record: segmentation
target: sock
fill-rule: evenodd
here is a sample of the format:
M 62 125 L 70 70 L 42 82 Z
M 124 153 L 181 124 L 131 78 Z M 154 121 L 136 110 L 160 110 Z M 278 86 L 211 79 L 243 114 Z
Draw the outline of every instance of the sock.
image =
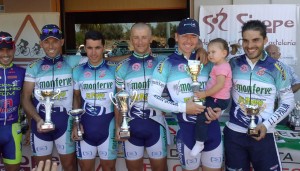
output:
M 193 155 L 194 157 L 198 155 L 204 148 L 204 142 L 198 141 L 196 141 L 196 142 L 190 153 L 192 157 Z

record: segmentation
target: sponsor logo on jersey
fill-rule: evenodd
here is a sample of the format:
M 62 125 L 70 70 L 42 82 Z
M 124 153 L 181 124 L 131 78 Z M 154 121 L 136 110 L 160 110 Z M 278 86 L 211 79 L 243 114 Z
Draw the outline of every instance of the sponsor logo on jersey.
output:
M 270 95 L 272 90 L 272 88 L 264 87 L 259 87 L 255 84 L 251 85 L 253 86 L 240 84 L 235 84 L 234 88 L 236 88 L 234 89 L 241 93 L 245 93 L 250 94 L 250 93 L 255 94 L 259 94 Z
M 61 69 L 63 65 L 64 64 L 60 61 L 58 62 L 57 63 L 57 69 Z
M 84 77 L 86 78 L 90 78 L 92 75 L 92 73 L 88 71 L 84 73 Z
M 152 68 L 153 66 L 153 60 L 147 60 L 147 68 Z
M 66 78 L 62 79 L 56 78 L 55 80 L 43 81 L 42 80 L 39 84 L 39 88 L 42 89 L 57 87 L 62 87 L 71 86 L 73 81 L 72 78 Z
M 184 63 L 178 65 L 178 70 L 181 72 L 185 72 L 187 70 L 185 68 L 187 67 L 186 64 L 182 64 Z
M 162 61 L 159 63 L 157 69 L 158 67 L 158 72 L 161 74 L 163 70 L 164 65 L 164 61 Z
M 125 63 L 131 59 L 129 58 L 126 59 L 120 62 L 116 68 L 116 72 L 118 72 L 118 71 L 124 63 Z
M 96 90 L 105 89 L 112 89 L 114 84 L 114 82 L 107 82 L 105 83 L 99 82 L 95 83 L 87 84 L 83 84 L 83 89 L 91 90 L 95 90 L 96 88 Z
M 149 89 L 150 81 L 150 79 L 146 80 L 148 81 L 140 82 L 134 82 L 130 84 L 132 85 L 130 85 L 132 90 L 145 90 Z
M 139 63 L 134 63 L 132 66 L 132 70 L 137 71 L 139 71 L 141 67 L 141 64 Z
M 49 70 L 50 69 L 50 65 L 42 65 L 42 70 L 45 71 Z
M 29 64 L 30 69 L 31 68 L 39 61 L 43 59 L 44 58 L 40 58 L 38 59 L 37 59 L 33 61 Z
M 280 72 L 282 76 L 282 79 L 285 80 L 286 80 L 286 74 L 284 69 L 282 65 L 282 63 L 277 62 L 275 65 L 275 66 Z
M 106 70 L 100 70 L 99 73 L 99 78 L 101 78 L 105 77 L 106 73 Z
M 244 64 L 240 67 L 240 69 L 241 71 L 245 73 L 245 72 L 249 71 L 249 69 L 248 65 Z
M 260 68 L 257 72 L 256 74 L 260 76 L 264 75 L 266 70 L 266 68 L 264 68 L 260 67 Z
M 8 79 L 17 79 L 17 75 L 12 75 L 14 76 L 7 76 Z

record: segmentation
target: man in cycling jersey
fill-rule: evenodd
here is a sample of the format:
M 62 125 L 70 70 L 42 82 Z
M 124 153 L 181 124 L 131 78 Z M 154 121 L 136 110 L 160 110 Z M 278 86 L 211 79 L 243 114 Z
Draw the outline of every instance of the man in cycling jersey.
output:
M 250 162 L 254 169 L 260 171 L 271 170 L 278 171 L 282 170 L 280 159 L 276 142 L 274 137 L 275 127 L 294 107 L 294 96 L 291 89 L 290 76 L 286 74 L 286 68 L 281 62 L 274 59 L 264 52 L 264 45 L 268 42 L 266 27 L 264 23 L 258 20 L 251 20 L 242 25 L 242 44 L 245 54 L 231 59 L 230 62 L 232 70 L 233 85 L 232 94 L 232 105 L 229 114 L 231 119 L 226 124 L 224 131 L 225 160 L 226 170 L 237 170 L 250 171 Z M 244 109 L 246 105 L 257 106 L 260 111 L 255 117 L 256 126 L 254 130 L 254 135 L 247 135 L 247 129 L 250 123 L 250 117 Z M 278 107 L 274 112 L 274 101 L 277 95 L 280 98 Z
M 137 23 L 132 26 L 131 31 L 130 40 L 134 49 L 133 55 L 119 63 L 116 70 L 116 85 L 119 92 L 124 85 L 126 90 L 131 94 L 132 91 L 137 91 L 137 97 L 135 102 L 127 115 L 132 120 L 129 122 L 130 130 L 130 138 L 127 140 L 121 139 L 119 134 L 121 117 L 117 110 L 115 111 L 116 123 L 116 138 L 119 140 L 124 141 L 123 147 L 126 161 L 127 169 L 131 171 L 139 170 L 143 170 L 143 164 L 144 150 L 146 150 L 150 159 L 151 167 L 152 171 L 163 171 L 167 170 L 167 127 L 164 116 L 163 116 L 161 111 L 151 107 L 148 104 L 148 90 L 153 70 L 160 60 L 165 59 L 162 56 L 154 57 L 150 54 L 150 44 L 152 41 L 152 34 L 150 26 L 144 23 Z
M 221 132 L 218 120 L 217 120 L 221 113 L 219 108 L 214 109 L 215 113 L 209 106 L 207 109 L 208 113 L 205 114 L 210 123 L 208 125 L 208 136 L 207 140 L 204 144 L 204 149 L 200 158 L 200 153 L 196 156 L 192 156 L 190 152 L 195 143 L 195 127 L 196 115 L 202 113 L 206 106 L 199 105 L 191 101 L 193 94 L 190 86 L 192 83 L 192 79 L 185 69 L 188 64 L 188 60 L 195 60 L 196 58 L 195 48 L 198 42 L 200 32 L 199 29 L 199 23 L 193 19 L 188 18 L 180 21 L 175 38 L 178 46 L 173 54 L 172 54 L 165 60 L 160 62 L 154 70 L 151 83 L 149 90 L 149 104 L 165 112 L 169 112 L 175 115 L 178 121 L 179 129 L 176 136 L 177 149 L 181 166 L 184 171 L 198 171 L 201 164 L 202 164 L 202 171 L 220 171 L 222 166 L 223 156 L 223 147 L 221 139 Z M 212 67 L 212 63 L 207 63 L 203 68 L 197 78 L 198 82 L 200 83 L 201 89 L 204 89 Z M 161 97 L 165 86 L 167 87 L 170 95 L 171 100 Z
M 75 125 L 72 134 L 73 139 L 76 140 L 76 146 L 77 156 L 81 170 L 82 171 L 90 171 L 95 170 L 95 160 L 97 153 L 99 156 L 101 165 L 103 171 L 115 171 L 115 164 L 117 156 L 117 142 L 115 139 L 115 130 L 114 107 L 109 97 L 109 93 L 115 93 L 115 66 L 104 60 L 103 54 L 104 50 L 105 40 L 102 34 L 96 31 L 89 31 L 85 34 L 84 45 L 85 51 L 89 60 L 88 62 L 77 66 L 73 69 L 74 90 L 73 109 L 84 109 L 85 111 L 81 118 L 82 132 L 84 132 L 82 140 L 78 140 L 77 130 Z
M 19 113 L 20 107 L 20 98 L 23 85 L 24 77 L 25 73 L 25 69 L 19 67 L 13 63 L 14 56 L 15 52 L 15 43 L 12 37 L 9 33 L 0 31 L 0 36 L 0 133 L 0 156 L 2 157 L 4 165 L 6 171 L 19 171 L 22 157 L 22 150 L 21 146 L 22 134 L 21 130 Z
M 36 164 L 40 161 L 52 158 L 52 154 L 53 146 L 55 145 L 59 155 L 63 170 L 68 171 L 76 171 L 77 169 L 75 154 L 75 143 L 71 140 L 72 123 L 72 119 L 66 112 L 72 109 L 73 88 L 72 69 L 81 60 L 81 56 L 71 56 L 63 57 L 61 54 L 62 47 L 64 43 L 64 39 L 62 37 L 62 33 L 58 26 L 49 23 L 42 28 L 40 36 L 40 45 L 45 52 L 46 56 L 36 60 L 27 66 L 24 84 L 22 102 L 25 112 L 32 118 L 31 125 L 31 146 Z M 45 130 L 40 127 L 44 124 L 45 118 L 45 108 L 43 104 L 44 103 L 35 92 L 35 90 L 47 90 L 45 89 L 62 90 L 56 98 L 52 100 L 54 103 L 51 110 L 52 123 L 56 126 L 54 130 Z

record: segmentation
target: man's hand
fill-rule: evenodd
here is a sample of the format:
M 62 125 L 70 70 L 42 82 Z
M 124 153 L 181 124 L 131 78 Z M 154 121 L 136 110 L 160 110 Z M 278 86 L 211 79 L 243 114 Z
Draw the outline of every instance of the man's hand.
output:
M 29 130 L 31 129 L 27 130 L 24 136 L 25 136 L 23 140 L 23 145 L 27 146 L 30 145 L 30 134 L 31 130 Z
M 259 137 L 252 137 L 255 139 L 258 141 L 259 141 L 265 137 L 267 132 L 267 129 L 264 124 L 260 123 L 262 124 L 257 125 L 255 129 L 255 131 L 259 133 Z
M 73 123 L 72 133 L 71 137 L 73 141 L 77 141 L 81 140 L 79 136 L 78 137 L 77 128 L 77 124 L 75 123 Z M 84 134 L 84 130 L 82 124 L 80 124 L 80 129 L 82 133 L 83 134 Z
M 55 129 L 42 129 L 42 125 L 44 124 L 44 120 L 42 119 L 40 119 L 37 123 L 37 131 L 40 133 L 46 133 L 51 131 Z
M 219 119 L 220 115 L 221 117 L 222 110 L 220 108 L 216 108 L 212 109 L 211 107 L 207 107 L 207 112 L 205 112 L 205 115 L 207 119 L 206 123 L 208 124 L 215 120 Z
M 200 105 L 199 105 L 195 103 L 191 100 L 189 100 L 186 104 L 186 113 L 188 114 L 195 115 L 199 114 L 204 111 L 204 109 L 207 107 Z
M 208 63 L 208 56 L 207 58 L 208 55 L 205 49 L 203 48 L 199 48 L 197 51 L 196 56 L 196 60 L 200 60 L 201 63 L 205 65 L 206 64 Z
M 120 130 L 121 130 L 119 126 L 116 126 L 115 131 L 115 140 L 118 141 L 125 141 L 128 139 L 124 139 L 123 137 L 123 140 L 120 136 Z
M 40 161 L 37 167 L 33 168 L 32 171 L 58 171 L 58 166 L 56 162 L 51 162 L 50 160 L 46 160 L 45 164 L 44 166 L 44 161 Z

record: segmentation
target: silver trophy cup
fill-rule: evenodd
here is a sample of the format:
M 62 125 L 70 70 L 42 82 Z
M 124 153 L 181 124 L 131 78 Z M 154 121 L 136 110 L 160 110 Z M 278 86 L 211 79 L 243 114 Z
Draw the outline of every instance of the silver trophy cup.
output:
M 255 122 L 255 116 L 260 114 L 265 108 L 265 105 L 264 105 L 261 107 L 260 107 L 257 105 L 245 105 L 242 103 L 240 103 L 241 108 L 246 115 L 250 116 L 250 122 L 248 126 L 247 134 L 254 137 L 259 137 L 260 133 L 261 132 L 256 131 L 255 129 L 257 125 Z
M 119 134 L 121 139 L 128 139 L 130 136 L 130 132 L 128 123 L 127 118 L 127 113 L 130 109 L 135 101 L 137 96 L 137 91 L 133 91 L 132 95 L 133 99 L 130 103 L 130 94 L 124 89 L 124 85 L 122 88 L 122 90 L 115 94 L 115 97 L 112 92 L 109 95 L 110 98 L 113 104 L 117 107 L 121 114 L 122 118 L 121 127 L 120 125 L 120 130 Z
M 289 125 L 292 130 L 296 131 L 300 131 L 300 103 L 298 100 L 295 105 L 295 107 L 291 113 L 289 117 Z
M 55 129 L 55 126 L 51 120 L 51 109 L 54 103 L 52 100 L 53 100 L 60 94 L 61 90 L 59 89 L 54 90 L 52 89 L 47 89 L 45 90 L 35 90 L 35 94 L 39 97 L 42 102 L 41 102 L 45 107 L 45 118 L 44 123 L 41 127 L 41 129 L 46 130 L 51 130 Z
M 192 80 L 191 88 L 193 93 L 201 90 L 200 85 L 200 83 L 198 81 L 198 76 L 200 73 L 203 67 L 203 64 L 199 63 L 201 62 L 197 60 L 188 60 L 188 67 L 187 65 L 186 70 L 190 76 L 191 76 Z M 200 105 L 204 105 L 205 99 L 198 99 L 198 98 L 194 96 L 192 101 Z
M 80 123 L 81 117 L 85 112 L 85 110 L 83 109 L 73 109 L 75 110 L 71 110 L 67 113 L 74 118 L 74 121 L 76 125 L 78 139 L 79 141 L 82 140 L 83 136 L 82 138 L 83 134 L 80 128 Z

